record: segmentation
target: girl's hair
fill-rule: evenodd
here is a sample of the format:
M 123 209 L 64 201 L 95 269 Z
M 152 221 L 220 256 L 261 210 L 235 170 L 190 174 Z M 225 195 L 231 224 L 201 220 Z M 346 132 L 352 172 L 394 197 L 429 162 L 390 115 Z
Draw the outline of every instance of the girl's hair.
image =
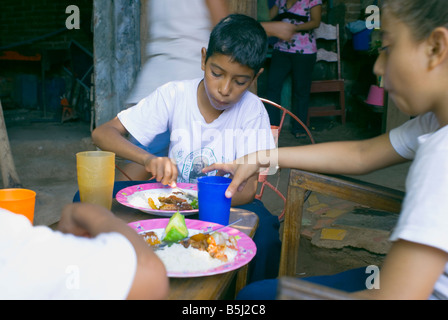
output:
M 428 37 L 429 37 L 433 30 L 438 27 L 444 27 L 448 28 L 448 0 L 384 0 L 383 9 L 389 12 L 411 28 L 414 37 L 416 41 L 422 41 Z
M 256 75 L 263 66 L 266 57 L 268 44 L 266 33 L 261 24 L 254 19 L 248 16 L 240 14 L 231 14 L 220 21 L 211 32 L 206 56 L 206 60 L 215 53 L 229 56 L 232 60 L 248 67 L 252 69 Z

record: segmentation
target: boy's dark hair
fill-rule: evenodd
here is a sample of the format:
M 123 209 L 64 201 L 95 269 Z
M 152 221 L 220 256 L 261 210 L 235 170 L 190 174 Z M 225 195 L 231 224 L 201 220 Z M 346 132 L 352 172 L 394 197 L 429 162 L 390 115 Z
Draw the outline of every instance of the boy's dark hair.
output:
M 248 16 L 240 14 L 231 14 L 220 21 L 214 28 L 211 33 L 207 50 L 206 60 L 215 53 L 230 56 L 232 60 L 253 69 L 255 76 L 263 66 L 266 57 L 268 44 L 266 32 L 259 22 Z

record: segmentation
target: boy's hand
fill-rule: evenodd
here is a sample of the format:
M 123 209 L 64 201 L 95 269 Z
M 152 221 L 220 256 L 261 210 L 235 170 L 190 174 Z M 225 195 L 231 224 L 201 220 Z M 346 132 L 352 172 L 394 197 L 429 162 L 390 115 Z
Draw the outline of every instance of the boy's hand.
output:
M 152 179 L 156 179 L 157 182 L 160 182 L 165 185 L 169 185 L 175 188 L 178 175 L 177 165 L 168 157 L 148 157 L 144 163 L 145 169 L 153 175 Z

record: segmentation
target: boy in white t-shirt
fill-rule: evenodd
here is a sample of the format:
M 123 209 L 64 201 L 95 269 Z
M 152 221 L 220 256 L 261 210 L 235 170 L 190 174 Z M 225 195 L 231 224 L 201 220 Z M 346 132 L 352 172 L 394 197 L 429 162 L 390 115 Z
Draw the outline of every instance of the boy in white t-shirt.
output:
M 232 161 L 251 152 L 276 148 L 270 128 L 269 118 L 264 106 L 258 97 L 248 90 L 262 72 L 267 50 L 267 36 L 262 26 L 254 18 L 238 14 L 232 14 L 217 24 L 211 33 L 207 49 L 201 48 L 202 60 L 201 65 L 205 78 L 170 82 L 162 86 L 134 106 L 119 113 L 117 117 L 95 129 L 92 135 L 94 143 L 103 150 L 113 151 L 119 156 L 142 165 L 145 179 L 152 178 L 166 185 L 176 186 L 176 182 L 194 182 L 197 175 L 197 166 L 203 166 L 218 162 Z M 239 206 L 257 213 L 260 219 L 258 231 L 254 239 L 259 248 L 253 270 L 256 279 L 277 276 L 280 245 L 278 233 L 279 226 L 277 218 L 271 215 L 259 201 L 254 200 L 257 187 L 257 178 L 255 177 L 248 182 L 245 192 L 240 193 L 232 199 L 232 206 Z M 129 133 L 144 146 L 148 145 L 158 134 L 170 130 L 171 137 L 168 157 L 158 157 L 131 143 L 124 137 Z M 265 272 L 265 268 L 273 270 Z
M 137 233 L 109 211 L 99 206 L 83 203 L 69 204 L 64 208 L 56 231 L 44 226 L 33 226 L 28 219 L 23 216 L 0 208 L 0 299 L 23 299 L 27 300 L 70 299 L 162 299 L 167 297 L 169 284 L 163 264 Z

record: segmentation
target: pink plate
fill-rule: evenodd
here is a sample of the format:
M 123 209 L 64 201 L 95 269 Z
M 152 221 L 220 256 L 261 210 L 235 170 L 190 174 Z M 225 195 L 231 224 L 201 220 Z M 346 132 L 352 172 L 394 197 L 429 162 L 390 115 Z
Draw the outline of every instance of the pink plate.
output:
M 257 250 L 255 244 L 251 238 L 238 230 L 231 227 L 227 227 L 219 231 L 236 237 L 238 245 L 238 252 L 234 260 L 221 266 L 204 271 L 192 272 L 171 272 L 167 270 L 168 277 L 179 278 L 183 278 L 207 276 L 224 273 L 240 268 L 250 262 L 255 255 Z M 168 223 L 169 219 L 150 219 L 148 220 L 143 220 L 130 223 L 128 225 L 138 232 L 155 230 L 158 229 L 164 229 Z M 201 232 L 204 232 L 216 229 L 223 226 L 222 225 L 204 221 L 189 219 L 185 219 L 186 225 L 189 230 L 197 230 Z
M 136 209 L 146 213 L 156 214 L 156 215 L 169 217 L 173 215 L 176 211 L 159 210 L 153 209 L 150 207 L 147 201 L 149 193 L 165 194 L 167 195 L 171 193 L 171 187 L 158 183 L 146 183 L 137 185 L 130 186 L 119 191 L 116 195 L 117 201 L 123 205 Z M 197 196 L 197 184 L 183 183 L 177 183 L 178 188 L 179 188 L 190 194 Z M 198 212 L 197 208 L 192 210 L 187 210 L 179 211 L 185 216 L 195 214 Z

